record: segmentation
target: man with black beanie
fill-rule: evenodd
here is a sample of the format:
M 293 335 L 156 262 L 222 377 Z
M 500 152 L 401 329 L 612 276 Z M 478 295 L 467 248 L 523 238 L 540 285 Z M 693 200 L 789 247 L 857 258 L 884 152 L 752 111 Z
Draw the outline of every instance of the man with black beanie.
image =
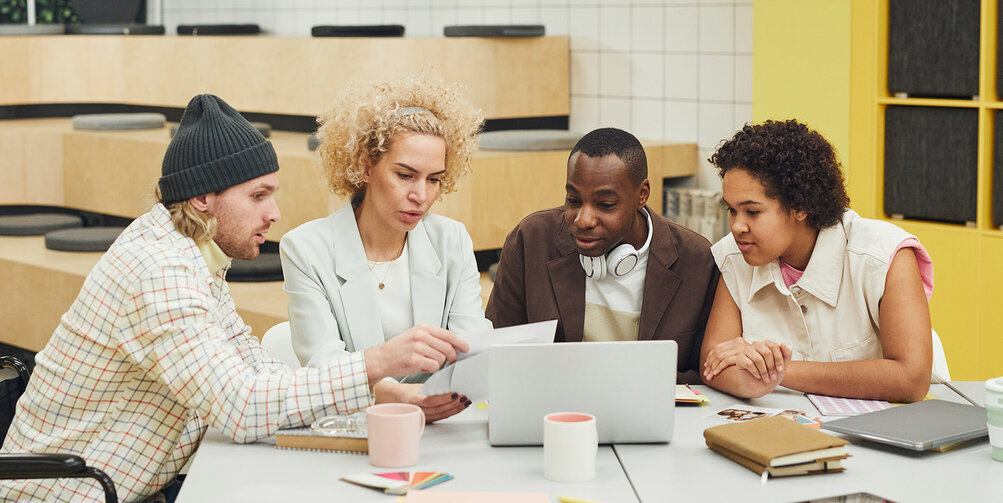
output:
M 170 485 L 176 490 L 178 472 L 194 452 L 208 426 L 218 428 L 238 442 L 251 442 L 273 435 L 277 429 L 307 425 L 324 415 L 352 413 L 373 403 L 372 385 L 387 376 L 434 371 L 468 346 L 443 328 L 420 326 L 362 353 L 354 353 L 325 367 L 293 370 L 266 354 L 238 314 L 224 277 L 232 258 L 254 259 L 271 224 L 280 218 L 274 195 L 278 187 L 278 162 L 273 146 L 233 108 L 212 94 L 193 97 L 165 154 L 156 205 L 134 221 L 121 235 L 88 275 L 80 292 L 46 346 L 36 357 L 36 366 L 3 445 L 3 453 L 73 453 L 110 476 L 122 501 L 145 500 Z M 21 501 L 105 501 L 100 486 L 89 479 L 0 481 L 2 499 Z

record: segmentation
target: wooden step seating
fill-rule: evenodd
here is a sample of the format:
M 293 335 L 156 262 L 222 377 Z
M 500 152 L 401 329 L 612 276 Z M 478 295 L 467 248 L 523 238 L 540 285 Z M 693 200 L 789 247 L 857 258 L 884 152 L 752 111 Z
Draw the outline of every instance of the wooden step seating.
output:
M 126 217 L 137 217 L 152 205 L 155 184 L 160 175 L 163 155 L 169 142 L 168 129 L 106 132 L 73 130 L 69 119 L 29 119 L 0 121 L 0 196 L 0 204 L 43 204 L 61 206 Z M 458 191 L 436 203 L 432 211 L 465 223 L 477 250 L 500 249 L 508 232 L 528 213 L 563 204 L 567 151 L 520 152 L 502 151 L 480 151 L 475 154 L 471 173 L 462 179 Z M 41 349 L 79 290 L 86 275 L 101 254 L 47 251 L 42 237 L 32 238 L 0 238 L 0 273 L 7 283 L 0 291 L 0 314 L 7 323 L 0 341 L 33 350 Z M 267 236 L 277 241 L 285 232 L 311 219 L 324 217 L 345 202 L 329 193 L 320 172 L 317 154 L 307 148 L 306 134 L 274 131 L 271 139 L 279 156 L 281 188 L 276 196 L 283 216 Z M 273 325 L 287 319 L 287 301 L 280 282 L 230 284 L 238 310 L 258 336 Z M 695 144 L 646 143 L 652 188 L 649 206 L 662 208 L 662 178 L 693 175 L 697 166 Z
M 0 341 L 34 351 L 42 349 L 57 326 L 61 315 L 67 310 L 82 286 L 85 278 L 102 254 L 98 252 L 65 252 L 46 249 L 43 236 L 26 237 L 0 237 L 0 277 L 4 278 L 4 284 L 0 291 L 0 319 L 4 319 L 4 327 L 0 334 Z M 259 337 L 269 327 L 287 319 L 287 300 L 280 281 L 261 283 L 230 283 L 231 292 L 239 313 Z
M 168 128 L 130 131 L 74 131 L 68 119 L 26 119 L 0 121 L 0 174 L 0 204 L 49 204 L 132 218 L 151 207 L 156 180 L 160 177 L 162 159 L 169 141 Z M 471 235 L 475 250 L 500 249 L 508 232 L 525 216 L 534 211 L 563 204 L 568 151 L 560 151 L 479 151 L 475 153 L 470 174 L 462 178 L 457 191 L 444 197 L 433 206 L 432 211 L 463 222 Z M 317 154 L 307 148 L 307 134 L 274 131 L 271 140 L 279 156 L 281 188 L 276 195 L 283 216 L 268 234 L 268 239 L 276 241 L 287 231 L 307 221 L 328 215 L 345 202 L 329 193 L 321 172 Z M 662 207 L 662 178 L 694 175 L 696 164 L 696 145 L 646 142 L 651 186 L 649 205 L 659 211 Z

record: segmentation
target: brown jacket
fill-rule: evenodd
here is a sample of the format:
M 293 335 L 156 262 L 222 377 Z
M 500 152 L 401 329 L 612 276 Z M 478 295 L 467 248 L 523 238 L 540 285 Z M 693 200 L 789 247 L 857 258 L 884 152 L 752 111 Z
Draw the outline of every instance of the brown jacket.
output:
M 536 212 L 524 218 L 506 238 L 486 314 L 496 328 L 554 319 L 559 321 L 555 342 L 579 342 L 583 339 L 585 302 L 585 277 L 573 239 L 565 221 L 562 206 Z M 637 340 L 676 340 L 679 349 L 677 382 L 699 384 L 699 356 L 704 330 L 709 314 L 719 274 L 710 251 L 710 243 L 698 234 L 649 210 L 653 226 Z

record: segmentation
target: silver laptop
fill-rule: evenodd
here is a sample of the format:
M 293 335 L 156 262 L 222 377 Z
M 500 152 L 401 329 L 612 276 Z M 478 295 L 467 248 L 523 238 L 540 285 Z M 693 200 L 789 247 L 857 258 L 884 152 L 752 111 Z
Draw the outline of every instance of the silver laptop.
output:
M 489 354 L 489 440 L 492 445 L 541 445 L 543 438 L 543 416 L 553 412 L 584 412 L 595 415 L 600 443 L 668 442 L 672 439 L 675 400 L 674 396 L 677 360 L 677 344 L 673 341 L 630 341 L 626 342 L 604 342 L 498 345 L 491 348 Z
M 926 400 L 919 402 L 897 406 L 883 410 L 826 422 L 822 424 L 821 428 L 873 441 L 919 451 L 936 449 L 963 441 L 988 436 L 987 427 L 986 412 L 984 408 L 940 400 Z

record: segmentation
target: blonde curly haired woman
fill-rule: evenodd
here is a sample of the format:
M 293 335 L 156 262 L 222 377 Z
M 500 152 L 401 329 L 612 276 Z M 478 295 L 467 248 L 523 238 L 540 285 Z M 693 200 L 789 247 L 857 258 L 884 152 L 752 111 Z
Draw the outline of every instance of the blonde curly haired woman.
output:
M 466 172 L 484 118 L 460 96 L 458 86 L 413 76 L 398 83 L 352 87 L 319 122 L 320 156 L 331 191 L 352 201 L 329 216 L 303 224 L 283 236 L 280 247 L 294 351 L 305 366 L 320 366 L 351 352 L 362 351 L 404 333 L 421 338 L 423 334 L 445 330 L 462 333 L 491 329 L 482 309 L 479 280 L 471 240 L 463 224 L 429 212 L 436 198 L 455 189 L 458 178 Z M 380 381 L 374 388 L 377 402 L 400 402 L 421 405 L 429 422 L 453 415 L 470 405 L 470 400 L 455 393 L 431 396 L 419 395 L 421 374 Z

